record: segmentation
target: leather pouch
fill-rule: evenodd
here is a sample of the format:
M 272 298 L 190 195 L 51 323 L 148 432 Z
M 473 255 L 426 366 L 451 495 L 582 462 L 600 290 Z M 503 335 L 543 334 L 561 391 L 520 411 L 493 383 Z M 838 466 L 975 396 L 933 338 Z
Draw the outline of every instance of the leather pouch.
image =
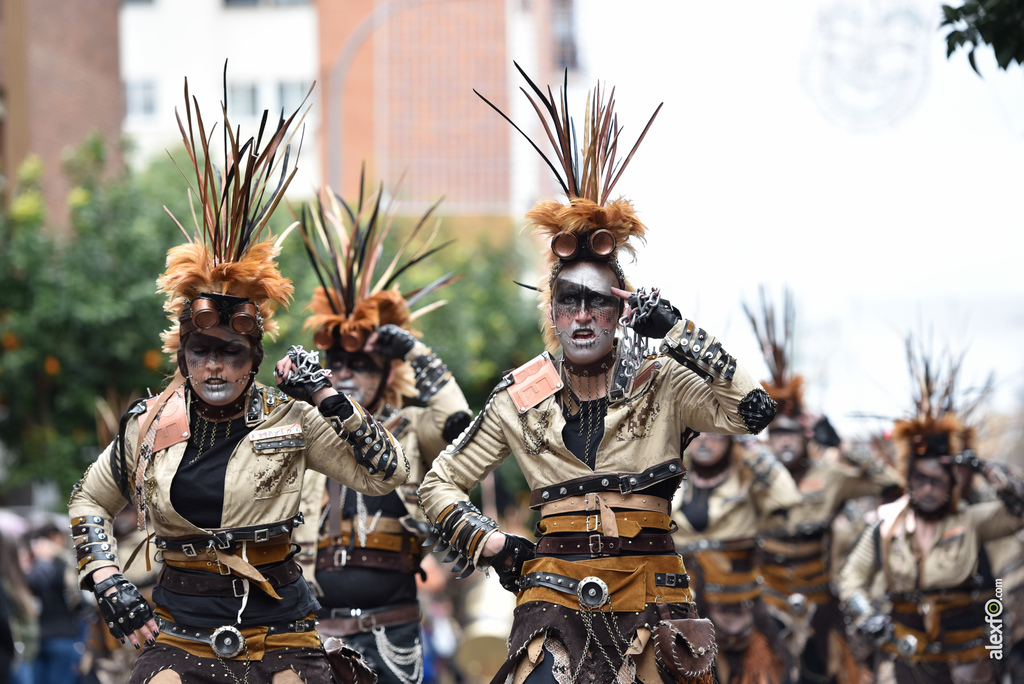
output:
M 377 676 L 367 665 L 358 652 L 348 646 L 340 639 L 336 637 L 327 637 L 322 641 L 336 681 L 340 684 L 376 684 Z
M 718 649 L 715 640 L 715 632 L 713 624 L 707 618 L 679 619 L 670 619 L 667 607 L 663 604 L 658 607 L 663 619 L 653 629 L 651 639 L 655 652 L 657 664 L 672 680 L 679 682 L 712 680 L 712 673 Z

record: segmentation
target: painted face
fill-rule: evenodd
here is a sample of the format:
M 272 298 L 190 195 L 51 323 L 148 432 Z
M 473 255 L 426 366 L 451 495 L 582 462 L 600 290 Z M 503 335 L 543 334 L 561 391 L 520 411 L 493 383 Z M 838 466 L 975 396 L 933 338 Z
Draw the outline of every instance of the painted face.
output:
M 606 265 L 588 261 L 571 263 L 561 271 L 555 281 L 553 290 L 551 314 L 558 340 L 567 358 L 574 363 L 584 365 L 596 362 L 606 356 L 613 347 L 614 335 L 621 309 L 621 300 L 611 292 L 611 287 L 618 285 L 617 279 Z
M 769 444 L 772 451 L 778 460 L 788 467 L 794 467 L 806 453 L 807 439 L 802 431 L 783 430 L 769 428 Z
M 328 352 L 328 366 L 332 372 L 333 386 L 335 390 L 350 397 L 365 408 L 372 411 L 375 407 L 370 405 L 377 397 L 384 378 L 384 368 L 382 363 L 369 354 L 360 352 L 352 353 L 339 349 Z
M 952 484 L 950 475 L 937 459 L 914 460 L 909 477 L 909 485 L 911 496 L 917 509 L 925 513 L 934 513 L 938 511 L 949 501 Z
M 719 463 L 728 451 L 730 443 L 729 436 L 713 433 L 701 433 L 692 441 L 687 450 L 691 457 L 693 464 L 701 466 L 711 466 Z
M 204 401 L 212 405 L 226 405 L 236 400 L 248 385 L 253 365 L 252 343 L 248 337 L 234 332 L 223 323 L 212 328 L 190 334 L 185 346 L 185 358 L 191 386 Z

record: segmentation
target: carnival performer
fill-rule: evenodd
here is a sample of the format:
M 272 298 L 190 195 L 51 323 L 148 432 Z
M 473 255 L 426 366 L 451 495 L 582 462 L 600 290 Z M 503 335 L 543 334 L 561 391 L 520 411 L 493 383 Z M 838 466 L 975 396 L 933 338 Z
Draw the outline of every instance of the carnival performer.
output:
M 830 525 L 846 501 L 893 490 L 899 486 L 899 477 L 890 469 L 864 455 L 865 451 L 839 449 L 841 441 L 825 417 L 816 417 L 806 410 L 803 403 L 804 377 L 792 373 L 791 366 L 795 312 L 791 292 L 785 291 L 781 332 L 777 327 L 775 310 L 762 288 L 760 317 L 743 305 L 761 345 L 772 379 L 762 384 L 778 405 L 778 412 L 768 428 L 769 445 L 778 460 L 786 466 L 800 489 L 801 501 L 789 509 L 786 518 L 773 520 L 757 542 L 761 550 L 760 568 L 764 580 L 763 595 L 770 614 L 779 622 L 794 662 L 798 665 L 800 682 L 857 681 L 855 659 L 846 651 L 844 623 L 830 581 L 828 533 Z
M 629 238 L 642 238 L 646 231 L 628 199 L 610 200 L 622 164 L 615 151 L 620 130 L 613 109 L 614 100 L 597 89 L 590 96 L 578 152 L 563 85 L 557 105 L 521 71 L 540 103 L 529 96 L 551 134 L 561 172 L 555 171 L 569 202 L 541 201 L 526 216 L 537 234 L 547 239 L 546 270 L 539 289 L 547 351 L 503 377 L 470 427 L 435 460 L 420 489 L 421 502 L 437 533 L 458 557 L 453 573 L 487 565 L 496 571 L 504 586 L 518 595 L 509 642 L 509 657 L 492 682 L 644 682 L 705 682 L 711 682 L 715 648 L 711 623 L 697 618 L 686 570 L 671 537 L 670 501 L 683 476 L 682 449 L 696 432 L 757 433 L 771 420 L 775 408 L 765 392 L 713 336 L 682 316 L 655 290 L 630 293 L 617 253 L 633 251 Z M 468 491 L 514 452 L 531 489 L 530 506 L 540 512 L 537 546 L 523 538 L 500 532 L 496 523 L 469 503 Z M 660 354 L 647 354 L 645 338 L 664 338 Z
M 673 536 L 689 570 L 698 608 L 714 623 L 719 652 L 717 673 L 720 682 L 775 684 L 787 681 L 791 664 L 777 626 L 768 615 L 761 597 L 761 582 L 756 562 L 756 535 L 766 519 L 786 515 L 787 509 L 800 502 L 800 495 L 790 474 L 763 444 L 743 444 L 740 439 L 713 433 L 702 433 L 686 448 L 688 481 L 674 517 L 679 527 Z
M 979 563 L 984 544 L 1024 528 L 1024 481 L 1003 466 L 978 460 L 969 447 L 973 435 L 965 428 L 953 405 L 957 367 L 947 369 L 944 384 L 935 364 L 919 362 L 908 341 L 908 357 L 916 380 L 914 417 L 896 422 L 891 436 L 907 482 L 907 495 L 879 508 L 879 521 L 862 535 L 838 576 L 838 591 L 847 615 L 858 629 L 874 639 L 893 662 L 898 684 L 976 684 L 989 684 L 999 681 L 990 652 L 985 619 L 993 614 L 993 593 L 982 576 Z M 983 474 L 996 490 L 999 500 L 964 506 L 959 497 L 956 468 L 960 462 Z M 888 611 L 871 602 L 868 589 L 878 570 L 885 576 Z
M 289 301 L 293 287 L 276 268 L 277 242 L 259 239 L 295 171 L 289 132 L 297 112 L 254 139 L 240 140 L 224 112 L 225 159 L 217 165 L 208 155 L 212 134 L 205 131 L 197 104 L 194 112 L 186 84 L 186 122 L 178 121 L 196 178 L 195 233 L 182 229 L 189 241 L 168 251 L 167 269 L 158 281 L 172 325 L 163 335 L 164 348 L 176 361 L 178 372 L 159 396 L 136 403 L 121 421 L 120 434 L 88 469 L 72 493 L 69 507 L 82 587 L 95 592 L 105 624 L 119 641 L 146 647 L 136 661 L 129 682 L 269 682 L 331 682 L 331 666 L 314 624 L 319 606 L 293 557 L 291 529 L 301 523 L 300 490 L 304 471 L 313 468 L 365 493 L 383 495 L 403 483 L 408 473 L 402 449 L 368 412 L 334 389 L 316 354 L 295 345 L 276 366 L 275 375 L 282 394 L 254 381 L 264 355 L 262 337 L 275 334 L 274 308 Z M 121 573 L 125 556 L 118 551 L 111 520 L 129 501 L 136 504 L 141 529 L 151 527 L 163 565 L 150 605 Z M 372 681 L 372 675 L 353 652 L 337 647 L 335 669 L 348 680 Z
M 325 352 L 335 389 L 358 401 L 402 444 L 411 470 L 407 484 L 384 496 L 367 496 L 321 473 L 308 471 L 303 484 L 303 513 L 311 524 L 297 530 L 296 539 L 305 549 L 299 562 L 318 591 L 321 635 L 337 637 L 361 653 L 382 684 L 420 684 L 424 673 L 415 577 L 420 574 L 421 544 L 431 530 L 415 497 L 419 483 L 437 454 L 469 425 L 471 417 L 464 395 L 439 357 L 414 335 L 412 325 L 423 314 L 436 309 L 443 301 L 411 309 L 427 295 L 456 280 L 451 273 L 418 290 L 401 293 L 397 283 L 408 267 L 420 264 L 433 253 L 438 224 L 428 227 L 435 204 L 419 221 L 391 258 L 384 259 L 383 243 L 395 213 L 381 207 L 383 187 L 374 196 L 351 207 L 330 191 L 323 192 L 314 211 L 303 214 L 302 229 L 307 250 L 321 285 L 314 291 L 305 328 L 314 331 L 314 346 Z M 404 406 L 410 400 L 421 402 L 423 406 Z

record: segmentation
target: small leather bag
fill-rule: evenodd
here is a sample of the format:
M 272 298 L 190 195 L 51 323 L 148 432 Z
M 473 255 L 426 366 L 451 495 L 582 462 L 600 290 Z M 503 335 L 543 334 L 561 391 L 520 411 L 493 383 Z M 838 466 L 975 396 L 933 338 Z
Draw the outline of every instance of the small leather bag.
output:
M 662 620 L 653 628 L 651 640 L 654 646 L 657 665 L 672 679 L 678 682 L 713 682 L 713 668 L 718 651 L 713 624 L 707 618 L 672 619 L 668 607 L 661 603 L 657 608 Z

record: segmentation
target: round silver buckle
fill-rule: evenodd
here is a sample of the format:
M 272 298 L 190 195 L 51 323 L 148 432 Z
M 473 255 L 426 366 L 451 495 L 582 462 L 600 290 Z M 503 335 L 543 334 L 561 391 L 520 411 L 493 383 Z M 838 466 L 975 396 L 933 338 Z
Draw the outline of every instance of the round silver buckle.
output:
M 607 585 L 599 577 L 589 576 L 582 579 L 577 588 L 577 592 L 578 598 L 582 607 L 591 610 L 597 610 L 607 603 L 609 599 L 609 591 Z
M 216 629 L 210 637 L 211 646 L 218 657 L 225 658 L 231 658 L 236 656 L 242 651 L 245 646 L 245 639 L 239 630 L 232 626 L 223 626 Z

